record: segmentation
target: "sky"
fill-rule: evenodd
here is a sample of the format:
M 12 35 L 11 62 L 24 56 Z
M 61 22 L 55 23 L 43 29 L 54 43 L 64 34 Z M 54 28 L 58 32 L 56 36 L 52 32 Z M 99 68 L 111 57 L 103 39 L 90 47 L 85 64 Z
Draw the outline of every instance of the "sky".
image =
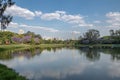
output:
M 8 30 L 15 32 L 23 31 L 24 32 L 31 31 L 41 35 L 42 37 L 47 39 L 50 38 L 65 39 L 77 39 L 77 38 L 88 30 L 91 29 L 96 29 L 100 31 L 101 36 L 108 35 L 109 35 L 109 30 L 113 29 L 114 30 L 120 29 L 120 0 L 12 0 L 17 3 L 16 4 L 6 10 L 5 14 L 9 14 L 13 16 L 13 21 L 12 21 L 7 29 Z

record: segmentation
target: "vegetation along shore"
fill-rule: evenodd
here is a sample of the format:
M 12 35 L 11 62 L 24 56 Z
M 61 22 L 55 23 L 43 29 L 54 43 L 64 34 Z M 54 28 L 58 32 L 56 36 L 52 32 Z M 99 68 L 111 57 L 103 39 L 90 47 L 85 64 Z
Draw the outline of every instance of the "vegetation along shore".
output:
M 7 66 L 0 64 L 0 80 L 28 80 L 26 78 L 21 76 L 13 70 L 9 68 L 7 68 Z

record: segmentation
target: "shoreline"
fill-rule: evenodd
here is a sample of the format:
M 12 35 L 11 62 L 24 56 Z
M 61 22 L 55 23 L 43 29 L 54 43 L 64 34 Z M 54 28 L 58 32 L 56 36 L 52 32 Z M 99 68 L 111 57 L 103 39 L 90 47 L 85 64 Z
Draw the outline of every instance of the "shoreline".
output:
M 38 48 L 48 48 L 61 47 L 72 47 L 70 46 L 75 47 L 86 48 L 84 47 L 91 48 L 120 48 L 120 44 L 80 44 L 76 45 L 66 44 L 43 44 L 37 45 L 23 44 L 13 44 L 9 45 L 0 45 L 0 51 L 13 50 L 18 50 L 25 49 Z
M 7 67 L 8 66 L 6 66 L 2 64 L 0 64 L 0 80 L 27 80 L 25 77 L 21 76 L 16 72 L 14 72 L 16 71 L 12 69 Z
M 85 44 L 87 45 L 83 44 L 78 44 L 80 45 L 75 45 L 75 47 L 86 48 L 84 47 L 91 48 L 120 48 L 120 44 L 87 44 L 89 45 Z
M 10 45 L 0 45 L 0 51 L 14 50 L 28 49 L 35 48 L 49 48 L 60 47 L 64 47 L 69 46 L 71 45 L 59 44 L 43 44 L 37 45 L 23 44 L 12 44 Z

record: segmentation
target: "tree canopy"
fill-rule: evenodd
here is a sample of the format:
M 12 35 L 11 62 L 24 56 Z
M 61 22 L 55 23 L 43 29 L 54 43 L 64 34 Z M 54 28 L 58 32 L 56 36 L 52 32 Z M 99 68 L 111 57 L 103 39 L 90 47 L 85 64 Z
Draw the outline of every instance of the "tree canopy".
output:
M 5 15 L 4 12 L 6 11 L 7 7 L 10 7 L 16 3 L 11 0 L 0 0 L 0 16 L 1 30 L 2 30 L 6 29 L 8 25 L 12 20 L 13 17 L 10 15 Z

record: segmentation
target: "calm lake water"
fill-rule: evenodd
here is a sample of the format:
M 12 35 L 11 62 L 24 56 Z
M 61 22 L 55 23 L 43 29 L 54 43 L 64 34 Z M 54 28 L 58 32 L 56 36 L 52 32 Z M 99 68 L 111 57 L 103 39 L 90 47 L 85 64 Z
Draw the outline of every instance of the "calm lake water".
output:
M 46 49 L 38 49 L 19 51 L 14 51 L 0 52 L 0 63 L 8 66 L 8 67 L 13 69 L 21 75 L 26 77 L 27 79 L 32 80 L 120 80 L 120 49 L 98 49 L 80 48 L 53 48 L 54 49 L 50 48 Z

